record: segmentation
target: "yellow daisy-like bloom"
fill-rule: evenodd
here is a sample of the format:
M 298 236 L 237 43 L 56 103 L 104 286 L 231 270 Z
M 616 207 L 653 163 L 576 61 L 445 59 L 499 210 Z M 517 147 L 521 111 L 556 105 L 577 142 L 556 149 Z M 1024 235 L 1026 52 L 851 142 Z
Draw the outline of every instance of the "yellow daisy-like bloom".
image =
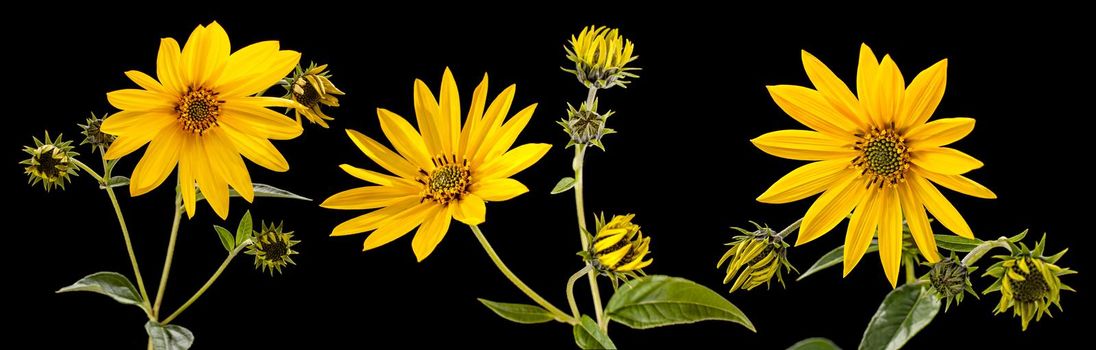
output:
M 281 172 L 288 170 L 288 163 L 268 139 L 283 140 L 299 137 L 303 129 L 296 121 L 265 107 L 295 107 L 297 103 L 281 98 L 253 96 L 275 84 L 293 69 L 300 59 L 299 52 L 280 50 L 278 41 L 259 42 L 231 53 L 228 35 L 218 23 L 214 22 L 207 26 L 197 26 L 182 49 L 173 38 L 162 38 L 156 64 L 157 80 L 140 71 L 127 71 L 125 75 L 142 88 L 117 90 L 107 94 L 109 102 L 121 111 L 107 118 L 100 127 L 103 132 L 118 136 L 104 155 L 105 159 L 117 159 L 150 144 L 133 171 L 130 181 L 130 195 L 137 196 L 159 187 L 178 164 L 178 183 L 188 216 L 193 217 L 196 203 L 195 181 L 213 210 L 223 219 L 228 215 L 230 185 L 248 201 L 253 200 L 253 186 L 241 155 L 266 168 Z
M 507 120 L 507 116 L 514 98 L 515 86 L 511 85 L 495 98 L 490 105 L 486 104 L 488 80 L 487 74 L 473 93 L 470 109 L 462 126 L 458 90 L 448 67 L 443 74 L 440 99 L 436 99 L 424 82 L 416 80 L 414 84 L 414 103 L 418 131 L 403 118 L 385 109 L 377 109 L 382 130 L 394 147 L 395 152 L 357 131 L 347 129 L 348 136 L 366 155 L 395 176 L 383 174 L 343 164 L 341 168 L 351 175 L 376 185 L 356 188 L 335 194 L 320 205 L 324 208 L 354 210 L 381 208 L 343 223 L 333 229 L 332 237 L 374 231 L 365 239 L 363 250 L 373 249 L 395 240 L 419 226 L 411 245 L 419 262 L 432 252 L 448 231 L 452 218 L 469 225 L 484 223 L 486 211 L 485 201 L 505 201 L 528 191 L 525 185 L 509 177 L 529 167 L 541 158 L 552 147 L 547 144 L 526 144 L 510 149 L 534 112 L 536 104 L 526 107 Z
M 930 263 L 940 260 L 925 209 L 951 231 L 963 237 L 973 237 L 973 233 L 959 213 L 933 183 L 961 193 L 981 198 L 997 198 L 991 190 L 961 175 L 984 165 L 980 161 L 955 149 L 945 147 L 972 132 L 975 122 L 969 118 L 949 118 L 927 122 L 941 100 L 945 89 L 947 60 L 942 60 L 917 75 L 908 86 L 894 61 L 887 54 L 880 62 L 867 45 L 861 45 L 855 95 L 820 60 L 803 50 L 802 58 L 806 72 L 817 90 L 791 85 L 768 86 L 768 90 L 776 103 L 790 116 L 813 130 L 784 130 L 768 133 L 751 141 L 764 152 L 787 159 L 812 161 L 781 178 L 756 200 L 767 203 L 789 203 L 823 192 L 806 213 L 795 245 L 812 241 L 832 229 L 852 211 L 844 248 L 844 274 L 848 274 L 857 264 L 868 248 L 878 228 L 879 253 L 886 275 L 892 285 L 896 285 L 901 257 L 903 217 L 908 224 L 919 250 Z
M 587 26 L 576 36 L 572 35 L 570 42 L 570 47 L 564 46 L 568 59 L 576 64 L 575 69 L 564 69 L 564 71 L 575 74 L 579 81 L 588 87 L 609 88 L 616 86 L 626 86 L 628 78 L 638 78 L 633 72 L 640 69 L 626 66 L 639 57 L 633 56 L 634 44 L 619 34 L 619 30 L 605 27 Z

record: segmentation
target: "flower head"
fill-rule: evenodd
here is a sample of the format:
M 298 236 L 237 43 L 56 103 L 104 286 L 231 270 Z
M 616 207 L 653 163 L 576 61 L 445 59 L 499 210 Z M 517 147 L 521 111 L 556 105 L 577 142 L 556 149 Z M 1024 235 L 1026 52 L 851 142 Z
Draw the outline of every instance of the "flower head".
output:
M 509 177 L 527 168 L 544 156 L 551 146 L 547 144 L 527 144 L 511 149 L 520 133 L 528 123 L 537 105 L 530 105 L 507 119 L 516 89 L 512 84 L 488 105 L 487 100 L 488 79 L 486 75 L 472 95 L 466 119 L 461 123 L 460 98 L 452 73 L 447 68 L 443 75 L 439 98 L 435 98 L 424 82 L 416 80 L 414 86 L 414 102 L 418 131 L 403 118 L 385 109 L 377 110 L 382 130 L 396 150 L 391 150 L 357 131 L 347 129 L 347 134 L 363 153 L 395 176 L 371 171 L 344 164 L 340 167 L 351 175 L 374 185 L 347 190 L 331 196 L 320 205 L 324 208 L 354 210 L 381 208 L 340 224 L 333 229 L 332 236 L 338 236 L 373 231 L 365 240 L 363 250 L 373 249 L 393 241 L 418 227 L 412 243 L 413 250 L 419 262 L 429 256 L 446 234 L 453 218 L 470 226 L 485 222 L 487 201 L 504 201 L 529 191 L 524 185 Z
M 595 218 L 595 228 L 596 234 L 590 241 L 590 247 L 584 254 L 598 272 L 610 277 L 615 287 L 619 281 L 644 275 L 643 268 L 649 266 L 654 259 L 647 259 L 649 252 L 650 237 L 643 237 L 640 226 L 631 222 L 635 214 L 615 215 L 607 223 L 603 213 Z
M 564 46 L 568 59 L 576 64 L 574 70 L 564 68 L 564 71 L 574 74 L 585 86 L 605 89 L 617 86 L 626 87 L 628 78 L 639 78 L 631 72 L 641 69 L 626 66 L 639 57 L 633 55 L 634 46 L 631 41 L 624 38 L 619 33 L 618 29 L 610 29 L 606 27 L 587 26 L 576 36 L 572 36 L 569 42 L 571 47 Z
M 950 308 L 950 304 L 954 301 L 957 304 L 961 302 L 965 294 L 969 293 L 977 298 L 977 294 L 973 290 L 969 277 L 970 273 L 976 268 L 964 266 L 954 254 L 951 257 L 940 260 L 933 264 L 927 276 L 930 285 L 938 298 L 946 300 L 946 311 Z
M 327 64 L 317 66 L 312 62 L 307 70 L 302 69 L 300 65 L 296 66 L 293 76 L 283 79 L 280 84 L 288 90 L 284 98 L 290 99 L 300 104 L 295 109 L 296 119 L 299 124 L 303 114 L 311 123 L 318 124 L 325 128 L 329 127 L 325 120 L 334 120 L 322 112 L 321 105 L 336 107 L 340 106 L 336 95 L 346 95 L 330 81 L 330 73 L 327 69 Z
M 24 146 L 24 152 L 30 155 L 29 159 L 23 160 L 18 164 L 25 165 L 25 172 L 29 177 L 28 181 L 32 186 L 41 182 L 44 189 L 48 192 L 54 187 L 59 187 L 63 190 L 66 182 L 70 181 L 69 175 L 77 176 L 75 158 L 78 154 L 72 150 L 71 141 L 63 141 L 61 134 L 52 140 L 46 131 L 44 142 L 34 137 L 35 147 Z
M 291 248 L 300 242 L 299 240 L 292 240 L 293 236 L 293 232 L 283 232 L 283 224 L 279 223 L 276 227 L 272 222 L 269 226 L 265 223 L 261 223 L 261 231 L 256 232 L 252 238 L 252 243 L 248 248 L 246 253 L 255 257 L 254 264 L 256 269 L 262 269 L 264 272 L 269 269 L 272 276 L 275 271 L 281 274 L 281 269 L 291 264 L 295 264 L 290 255 L 299 254 Z
M 178 165 L 178 183 L 188 216 L 193 217 L 197 200 L 195 183 L 216 213 L 223 219 L 228 215 L 229 185 L 250 202 L 254 196 L 252 181 L 240 155 L 261 166 L 279 172 L 288 170 L 288 163 L 269 140 L 291 139 L 301 134 L 302 126 L 285 116 L 266 107 L 295 107 L 297 103 L 281 98 L 253 96 L 275 84 L 289 73 L 298 62 L 300 53 L 280 50 L 278 41 L 263 41 L 231 52 L 228 35 L 218 23 L 214 22 L 207 26 L 197 26 L 182 49 L 173 38 L 162 38 L 157 59 L 157 79 L 138 71 L 127 71 L 126 75 L 142 89 L 123 89 L 107 93 L 108 102 L 122 111 L 105 118 L 99 130 L 118 137 L 103 156 L 107 159 L 117 159 L 150 144 L 130 176 L 130 194 L 134 196 L 146 193 L 162 184 Z
M 571 138 L 567 146 L 580 145 L 587 146 L 592 145 L 604 149 L 601 139 L 604 135 L 615 133 L 613 129 L 604 127 L 608 117 L 612 116 L 615 112 L 609 111 L 603 114 L 596 112 L 597 108 L 597 100 L 595 99 L 591 109 L 584 101 L 577 110 L 572 105 L 568 104 L 568 118 L 557 122 Z
M 109 148 L 110 144 L 116 140 L 116 136 L 102 132 L 101 127 L 103 120 L 110 115 L 105 115 L 104 118 L 97 118 L 93 112 L 90 117 L 86 120 L 86 124 L 77 124 L 82 129 L 81 134 L 84 134 L 84 139 L 79 145 L 89 144 L 92 148 L 93 153 L 99 149 L 105 150 L 105 149 Z
M 919 74 L 907 86 L 896 64 L 888 54 L 879 61 L 868 46 L 862 44 L 856 84 L 857 96 L 821 62 L 804 50 L 801 55 L 807 75 L 817 89 L 787 85 L 768 86 L 769 91 L 777 105 L 793 118 L 812 130 L 784 130 L 771 132 L 751 140 L 762 151 L 779 157 L 812 162 L 790 172 L 758 197 L 758 201 L 769 203 L 788 203 L 822 193 L 806 213 L 796 241 L 797 245 L 809 242 L 828 232 L 852 212 L 846 235 L 843 264 L 846 276 L 857 265 L 878 232 L 879 255 L 888 281 L 896 286 L 902 252 L 902 226 L 904 217 L 921 254 L 930 262 L 936 262 L 939 257 L 926 210 L 951 231 L 969 239 L 974 236 L 964 219 L 933 183 L 964 194 L 982 198 L 997 198 L 991 190 L 961 175 L 984 165 L 979 160 L 946 146 L 961 139 L 973 130 L 975 120 L 967 118 L 948 118 L 927 122 L 942 98 L 946 82 L 947 59 L 940 61 Z
M 717 263 L 717 268 L 728 262 L 726 276 L 722 283 L 726 284 L 734 281 L 729 293 L 741 289 L 750 290 L 762 284 L 769 286 L 774 276 L 784 286 L 781 268 L 791 272 L 794 268 L 787 259 L 786 254 L 788 244 L 784 242 L 781 236 L 768 227 L 753 223 L 757 229 L 751 232 L 737 227 L 731 227 L 743 234 L 734 237 L 735 241 L 727 244 L 730 248 Z
M 1050 304 L 1056 305 L 1061 311 L 1060 290 L 1075 291 L 1060 281 L 1060 276 L 1077 273 L 1076 271 L 1054 265 L 1069 250 L 1066 249 L 1052 256 L 1043 256 L 1046 236 L 1044 235 L 1033 251 L 1022 244 L 1012 246 L 1012 254 L 998 257 L 1000 261 L 988 268 L 984 276 L 992 276 L 998 280 L 982 293 L 986 294 L 996 291 L 1001 293 L 1001 299 L 994 313 L 1000 313 L 1012 308 L 1015 316 L 1020 316 L 1023 331 L 1027 328 L 1032 319 L 1039 321 L 1044 314 L 1050 315 Z

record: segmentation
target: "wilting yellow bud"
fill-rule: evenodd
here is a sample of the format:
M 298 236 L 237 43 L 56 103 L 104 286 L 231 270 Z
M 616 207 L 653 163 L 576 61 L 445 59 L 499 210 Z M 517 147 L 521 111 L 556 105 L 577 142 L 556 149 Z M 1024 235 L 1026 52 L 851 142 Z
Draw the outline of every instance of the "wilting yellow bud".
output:
M 307 70 L 303 70 L 300 65 L 297 66 L 293 76 L 284 79 L 279 83 L 288 90 L 285 98 L 290 99 L 300 104 L 295 110 L 297 122 L 301 122 L 302 114 L 312 123 L 328 128 L 327 120 L 334 120 L 322 111 L 321 106 L 338 107 L 340 103 L 335 95 L 346 95 L 330 81 L 330 72 L 326 71 L 327 65 L 316 66 L 313 62 Z
M 1003 259 L 991 266 L 984 275 L 996 277 L 997 281 L 982 293 L 986 294 L 996 291 L 1001 292 L 1001 299 L 994 313 L 1000 313 L 1012 308 L 1015 316 L 1020 316 L 1023 331 L 1027 328 L 1032 319 L 1039 321 L 1044 314 L 1050 315 L 1049 307 L 1052 303 L 1060 309 L 1060 290 L 1075 291 L 1060 281 L 1060 276 L 1076 273 L 1076 271 L 1054 265 L 1069 249 L 1064 250 L 1052 256 L 1043 256 L 1045 241 L 1045 234 L 1032 251 L 1022 244 L 1016 245 L 1010 244 L 1013 254 L 999 258 Z
M 298 253 L 291 248 L 300 242 L 299 240 L 292 240 L 293 232 L 283 232 L 283 225 L 280 224 L 276 226 L 271 223 L 268 227 L 264 222 L 261 226 L 261 231 L 257 232 L 252 239 L 252 245 L 248 247 L 247 254 L 256 256 L 254 263 L 256 268 L 261 268 L 263 271 L 270 270 L 271 276 L 276 271 L 280 273 L 282 268 L 295 263 L 290 256 Z
M 69 175 L 77 175 L 77 161 L 74 157 L 79 154 L 72 150 L 71 141 L 62 141 L 61 135 L 54 139 L 50 138 L 48 132 L 45 133 L 45 143 L 36 138 L 33 138 L 36 147 L 24 146 L 24 152 L 30 155 L 29 159 L 23 160 L 18 164 L 25 165 L 25 172 L 29 177 L 28 183 L 32 185 L 41 182 L 44 188 L 48 193 L 53 187 L 59 187 L 63 190 L 66 182 L 70 181 Z
M 618 29 L 610 29 L 606 27 L 589 26 L 585 28 L 577 36 L 571 36 L 570 47 L 564 46 L 567 53 L 567 59 L 575 63 L 575 69 L 563 69 L 573 74 L 586 86 L 604 89 L 619 86 L 623 87 L 628 83 L 627 78 L 639 78 L 632 72 L 641 68 L 626 67 L 639 56 L 633 56 L 634 44 L 620 35 Z
M 631 222 L 635 214 L 615 215 L 609 222 L 605 222 L 604 215 L 596 217 L 596 235 L 591 241 L 589 249 L 585 255 L 592 263 L 595 269 L 611 278 L 616 287 L 618 280 L 624 280 L 630 277 L 634 278 L 644 274 L 642 268 L 649 266 L 653 260 L 649 259 L 644 260 L 649 253 L 650 237 L 644 237 L 639 226 Z
M 782 237 L 771 229 L 754 223 L 758 230 L 752 232 L 736 227 L 732 228 L 739 231 L 744 235 L 735 236 L 735 241 L 727 244 L 730 248 L 717 263 L 717 269 L 725 263 L 729 262 L 723 284 L 733 283 L 729 293 L 741 289 L 750 290 L 762 284 L 769 285 L 774 276 L 783 285 L 781 266 L 790 271 L 794 269 L 786 257 L 787 244 L 783 242 Z

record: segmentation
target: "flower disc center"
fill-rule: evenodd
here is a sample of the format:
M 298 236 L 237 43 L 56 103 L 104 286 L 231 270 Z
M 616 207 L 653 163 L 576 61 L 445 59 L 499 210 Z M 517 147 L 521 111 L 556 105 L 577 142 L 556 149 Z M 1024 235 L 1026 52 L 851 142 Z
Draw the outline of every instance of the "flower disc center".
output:
M 198 134 L 202 134 L 207 130 L 217 124 L 217 120 L 221 113 L 221 108 L 224 102 L 217 99 L 217 93 L 210 89 L 204 88 L 192 89 L 184 95 L 174 109 L 178 115 L 178 119 L 185 130 Z
M 452 201 L 459 200 L 464 194 L 468 192 L 471 181 L 471 171 L 466 160 L 462 162 L 457 162 L 455 158 L 451 159 L 444 157 L 439 157 L 433 160 L 437 167 L 423 180 L 419 181 L 426 186 L 424 200 L 429 199 L 441 204 L 446 204 Z M 420 172 L 426 175 L 425 171 L 420 170 Z
M 855 144 L 854 148 L 862 153 L 853 160 L 853 165 L 860 169 L 863 175 L 869 176 L 871 185 L 878 182 L 881 186 L 885 184 L 896 185 L 904 180 L 906 170 L 909 168 L 910 156 L 905 140 L 892 129 L 879 130 L 875 129 L 865 135 Z

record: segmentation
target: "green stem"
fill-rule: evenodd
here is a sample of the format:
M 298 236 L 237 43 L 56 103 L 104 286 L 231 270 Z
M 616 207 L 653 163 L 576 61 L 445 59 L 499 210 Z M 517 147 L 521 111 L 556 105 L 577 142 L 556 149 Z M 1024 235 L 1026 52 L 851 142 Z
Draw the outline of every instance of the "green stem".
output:
M 996 240 L 986 241 L 977 246 L 965 255 L 960 262 L 962 266 L 971 266 L 979 260 L 983 256 L 991 250 L 997 248 L 1005 248 L 1011 252 L 1012 248 L 1009 244 L 1007 237 L 1001 237 Z
M 569 305 L 572 312 L 572 316 L 576 319 L 580 319 L 580 314 L 574 297 L 573 288 L 576 281 L 583 275 L 590 271 L 592 268 L 592 264 L 587 264 L 586 266 L 578 271 L 570 277 L 567 283 L 566 288 L 566 293 L 568 300 Z
M 159 323 L 162 325 L 166 325 L 175 319 L 184 311 L 201 297 L 212 285 L 219 277 L 227 267 L 232 260 L 238 255 L 237 254 L 252 243 L 249 239 L 232 250 L 215 272 L 198 291 L 194 294 L 181 306 L 166 318 Z
M 594 87 L 590 87 L 588 91 L 587 99 L 586 100 L 586 104 L 589 108 L 593 109 L 593 104 L 596 98 L 596 95 L 598 88 Z
M 788 236 L 797 229 L 799 228 L 804 218 L 800 218 L 794 222 L 781 231 L 777 234 L 782 240 Z
M 481 231 L 476 225 L 469 225 L 477 239 L 496 266 L 510 281 L 513 284 L 539 305 L 547 310 L 554 315 L 557 321 L 573 324 L 577 324 L 577 320 L 569 316 L 546 300 L 534 291 L 518 278 L 501 260 Z
M 124 241 L 127 251 L 142 299 L 143 304 L 150 320 L 155 320 L 154 316 L 151 312 L 151 307 L 148 295 L 132 244 L 126 223 L 121 208 L 112 187 L 106 186 L 106 191 L 112 204 L 123 235 Z M 109 177 L 111 172 L 104 158 L 102 161 L 105 176 Z M 102 151 L 102 146 L 99 150 Z
M 574 188 L 576 204 L 576 210 L 580 235 L 581 249 L 585 250 L 589 248 L 589 242 L 587 238 L 587 228 L 585 216 L 584 201 L 584 182 L 583 178 L 584 172 L 584 158 L 587 147 L 586 145 L 577 145 L 572 166 L 575 173 L 575 181 Z M 592 269 L 588 269 L 587 274 L 596 318 L 599 325 L 604 324 L 603 317 L 602 302 L 597 281 L 596 275 Z M 594 88 L 590 89 L 591 93 L 597 90 Z M 590 263 L 587 263 L 587 267 L 591 267 Z
M 70 158 L 70 161 L 86 172 L 96 180 L 100 183 L 98 184 L 105 186 L 106 182 L 102 176 L 101 176 L 87 165 L 74 158 Z
M 174 204 L 175 211 L 163 269 L 154 305 L 152 310 L 154 315 L 158 315 L 158 311 L 162 303 L 171 267 L 182 214 L 182 199 L 180 194 L 177 194 Z
M 913 284 L 916 280 L 913 256 L 906 254 L 903 258 L 903 263 L 905 266 L 905 274 L 906 284 Z

